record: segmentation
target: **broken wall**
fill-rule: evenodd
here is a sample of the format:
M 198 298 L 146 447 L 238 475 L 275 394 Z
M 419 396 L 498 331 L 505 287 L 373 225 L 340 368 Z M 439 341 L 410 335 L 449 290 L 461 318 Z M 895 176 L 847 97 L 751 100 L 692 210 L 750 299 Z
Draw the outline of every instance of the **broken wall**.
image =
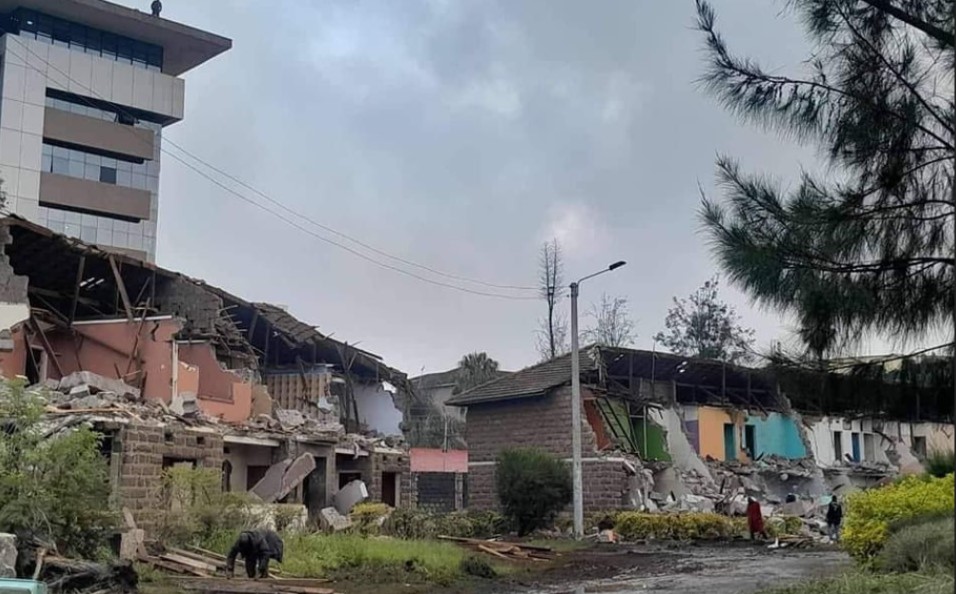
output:
M 914 437 L 921 437 L 925 439 L 927 454 L 950 452 L 954 450 L 954 425 L 945 423 L 914 423 L 910 424 L 911 428 L 911 435 Z
M 385 435 L 402 435 L 401 424 L 403 420 L 403 414 L 396 406 L 393 397 L 393 391 L 386 390 L 384 382 L 377 382 L 369 384 L 355 382 L 353 391 L 357 406 L 359 423 L 369 429 Z
M 708 457 L 722 461 L 739 458 L 740 447 L 742 442 L 735 421 L 727 410 L 713 407 L 698 407 L 697 415 L 698 421 L 699 456 Z M 727 424 L 734 427 L 733 439 L 729 443 L 725 438 Z
M 276 462 L 279 443 L 277 442 L 273 445 L 252 445 L 232 442 L 227 439 L 224 445 L 224 460 L 229 462 L 229 487 L 231 491 L 240 493 L 248 491 L 262 475 L 262 471 Z M 254 470 L 250 475 L 250 468 Z
M 773 455 L 791 459 L 805 458 L 808 454 L 798 427 L 796 423 L 792 417 L 776 412 L 771 412 L 766 415 L 747 415 L 745 424 L 753 425 L 755 434 L 755 449 L 754 456 Z
M 64 376 L 79 371 L 89 371 L 108 378 L 131 377 L 127 383 L 136 384 L 136 377 L 146 377 L 142 393 L 145 398 L 169 403 L 171 398 L 172 368 L 172 343 L 174 335 L 181 330 L 181 321 L 166 317 L 146 318 L 144 323 L 138 320 L 119 319 L 75 322 L 72 332 L 66 329 L 55 329 L 47 332 L 47 338 L 56 355 Z M 54 364 L 48 364 L 46 369 L 51 379 L 61 379 Z
M 650 410 L 650 418 L 663 428 L 666 438 L 667 449 L 674 466 L 683 471 L 687 472 L 694 471 L 703 477 L 710 478 L 710 473 L 708 468 L 699 457 L 685 430 L 686 423 L 681 414 L 683 410 L 679 411 L 672 408 L 655 408 Z
M 284 409 L 297 410 L 323 423 L 339 423 L 340 413 L 338 398 L 331 394 L 332 375 L 329 366 L 321 365 L 309 368 L 297 369 L 268 369 L 263 372 L 263 380 L 276 407 Z
M 207 414 L 214 417 L 220 417 L 227 422 L 239 422 L 249 419 L 252 409 L 252 383 L 246 380 L 238 373 L 223 369 L 210 343 L 180 342 L 176 344 L 177 358 L 184 375 L 174 388 L 178 396 L 186 394 L 193 390 L 200 408 Z M 198 384 L 194 378 L 198 370 Z

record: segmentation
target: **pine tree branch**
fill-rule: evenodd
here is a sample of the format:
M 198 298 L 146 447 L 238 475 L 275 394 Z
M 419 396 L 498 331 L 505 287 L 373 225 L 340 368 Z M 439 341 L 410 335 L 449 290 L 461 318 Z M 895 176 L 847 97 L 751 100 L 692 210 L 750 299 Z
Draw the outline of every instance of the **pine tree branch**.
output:
M 910 25 L 928 35 L 939 42 L 952 47 L 956 47 L 956 41 L 953 34 L 920 19 L 895 6 L 889 0 L 862 0 L 867 4 L 892 16 Z
M 836 3 L 836 10 L 843 20 L 847 27 L 858 41 L 860 41 L 896 78 L 942 127 L 952 133 L 954 130 L 951 123 L 937 113 L 935 109 L 910 82 L 910 81 L 899 72 L 880 50 L 874 47 L 870 40 L 860 33 L 843 10 L 841 10 L 838 3 Z

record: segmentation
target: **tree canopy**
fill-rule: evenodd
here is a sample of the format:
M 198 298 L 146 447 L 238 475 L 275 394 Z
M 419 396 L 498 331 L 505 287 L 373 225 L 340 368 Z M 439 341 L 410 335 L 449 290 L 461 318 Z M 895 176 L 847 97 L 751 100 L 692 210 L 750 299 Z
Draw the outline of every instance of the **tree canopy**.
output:
M 739 317 L 734 308 L 719 299 L 718 291 L 719 279 L 715 275 L 686 299 L 674 299 L 674 306 L 668 312 L 665 322 L 666 330 L 655 335 L 655 341 L 677 354 L 735 363 L 747 361 L 751 357 L 754 331 L 741 325 Z
M 597 344 L 610 347 L 626 347 L 632 345 L 636 336 L 635 325 L 630 317 L 627 298 L 621 297 L 611 297 L 606 294 L 602 294 L 600 303 L 592 305 L 588 314 L 593 324 L 582 333 L 582 342 Z
M 484 352 L 473 352 L 463 356 L 458 365 L 454 389 L 455 393 L 460 393 L 496 378 L 499 367 L 498 362 L 490 357 Z
M 820 149 L 830 167 L 822 174 L 803 173 L 791 190 L 762 175 L 746 173 L 731 156 L 719 156 L 716 169 L 724 200 L 704 199 L 702 217 L 719 260 L 728 277 L 761 303 L 796 315 L 801 339 L 809 352 L 821 357 L 868 333 L 880 332 L 903 338 L 919 338 L 954 321 L 954 197 L 953 0 L 793 0 L 789 5 L 800 17 L 814 48 L 804 73 L 785 75 L 765 71 L 755 60 L 735 56 L 717 30 L 715 13 L 706 1 L 697 0 L 698 26 L 705 37 L 708 67 L 701 82 L 733 114 Z

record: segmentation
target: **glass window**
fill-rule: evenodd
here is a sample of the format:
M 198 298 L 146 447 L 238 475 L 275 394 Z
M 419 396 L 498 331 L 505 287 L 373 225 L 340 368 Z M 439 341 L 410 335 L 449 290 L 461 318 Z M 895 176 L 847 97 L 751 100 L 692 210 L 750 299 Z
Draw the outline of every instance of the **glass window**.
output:
M 42 161 L 41 165 L 42 171 L 48 172 L 52 170 L 52 157 L 49 155 L 42 155 Z
M 48 215 L 50 221 L 56 221 L 60 222 L 64 221 L 65 215 L 64 211 L 50 207 Z
M 126 187 L 130 187 L 132 183 L 132 173 L 128 171 L 117 170 L 116 177 L 116 184 L 122 186 Z
M 132 49 L 132 41 L 127 38 L 119 37 L 117 41 L 117 60 L 124 63 L 132 63 L 133 52 Z
M 146 176 L 141 173 L 137 173 L 133 172 L 131 182 L 131 188 L 146 190 Z
M 98 228 L 96 234 L 96 238 L 95 242 L 102 245 L 108 245 L 112 243 L 112 231 L 102 228 Z
M 83 179 L 85 172 L 85 166 L 82 161 L 72 160 L 68 160 L 68 175 L 79 178 Z
M 101 37 L 102 53 L 103 57 L 113 60 L 117 60 L 117 42 L 118 44 L 117 36 L 109 33 L 104 32 Z
M 101 168 L 94 165 L 86 164 L 84 168 L 84 178 L 89 180 L 100 181 L 101 173 Z
M 51 172 L 59 174 L 68 175 L 69 173 L 69 161 L 66 159 L 58 157 L 53 157 L 51 165 Z
M 81 235 L 80 237 L 82 241 L 89 242 L 91 243 L 96 241 L 97 231 L 95 227 L 83 226 L 81 228 Z
M 101 167 L 100 170 L 99 181 L 103 183 L 116 184 L 117 182 L 117 171 L 115 168 L 105 167 Z
M 58 158 L 69 158 L 69 149 L 63 148 L 64 147 L 52 146 L 52 156 Z

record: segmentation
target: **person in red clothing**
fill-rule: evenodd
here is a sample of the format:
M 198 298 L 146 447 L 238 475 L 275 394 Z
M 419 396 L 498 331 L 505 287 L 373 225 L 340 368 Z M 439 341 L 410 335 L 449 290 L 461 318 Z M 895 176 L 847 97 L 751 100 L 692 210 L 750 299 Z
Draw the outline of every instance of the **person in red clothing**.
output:
M 748 498 L 747 513 L 748 526 L 752 541 L 756 539 L 756 534 L 761 535 L 763 539 L 768 539 L 769 537 L 765 529 L 764 522 L 760 505 L 753 497 Z

